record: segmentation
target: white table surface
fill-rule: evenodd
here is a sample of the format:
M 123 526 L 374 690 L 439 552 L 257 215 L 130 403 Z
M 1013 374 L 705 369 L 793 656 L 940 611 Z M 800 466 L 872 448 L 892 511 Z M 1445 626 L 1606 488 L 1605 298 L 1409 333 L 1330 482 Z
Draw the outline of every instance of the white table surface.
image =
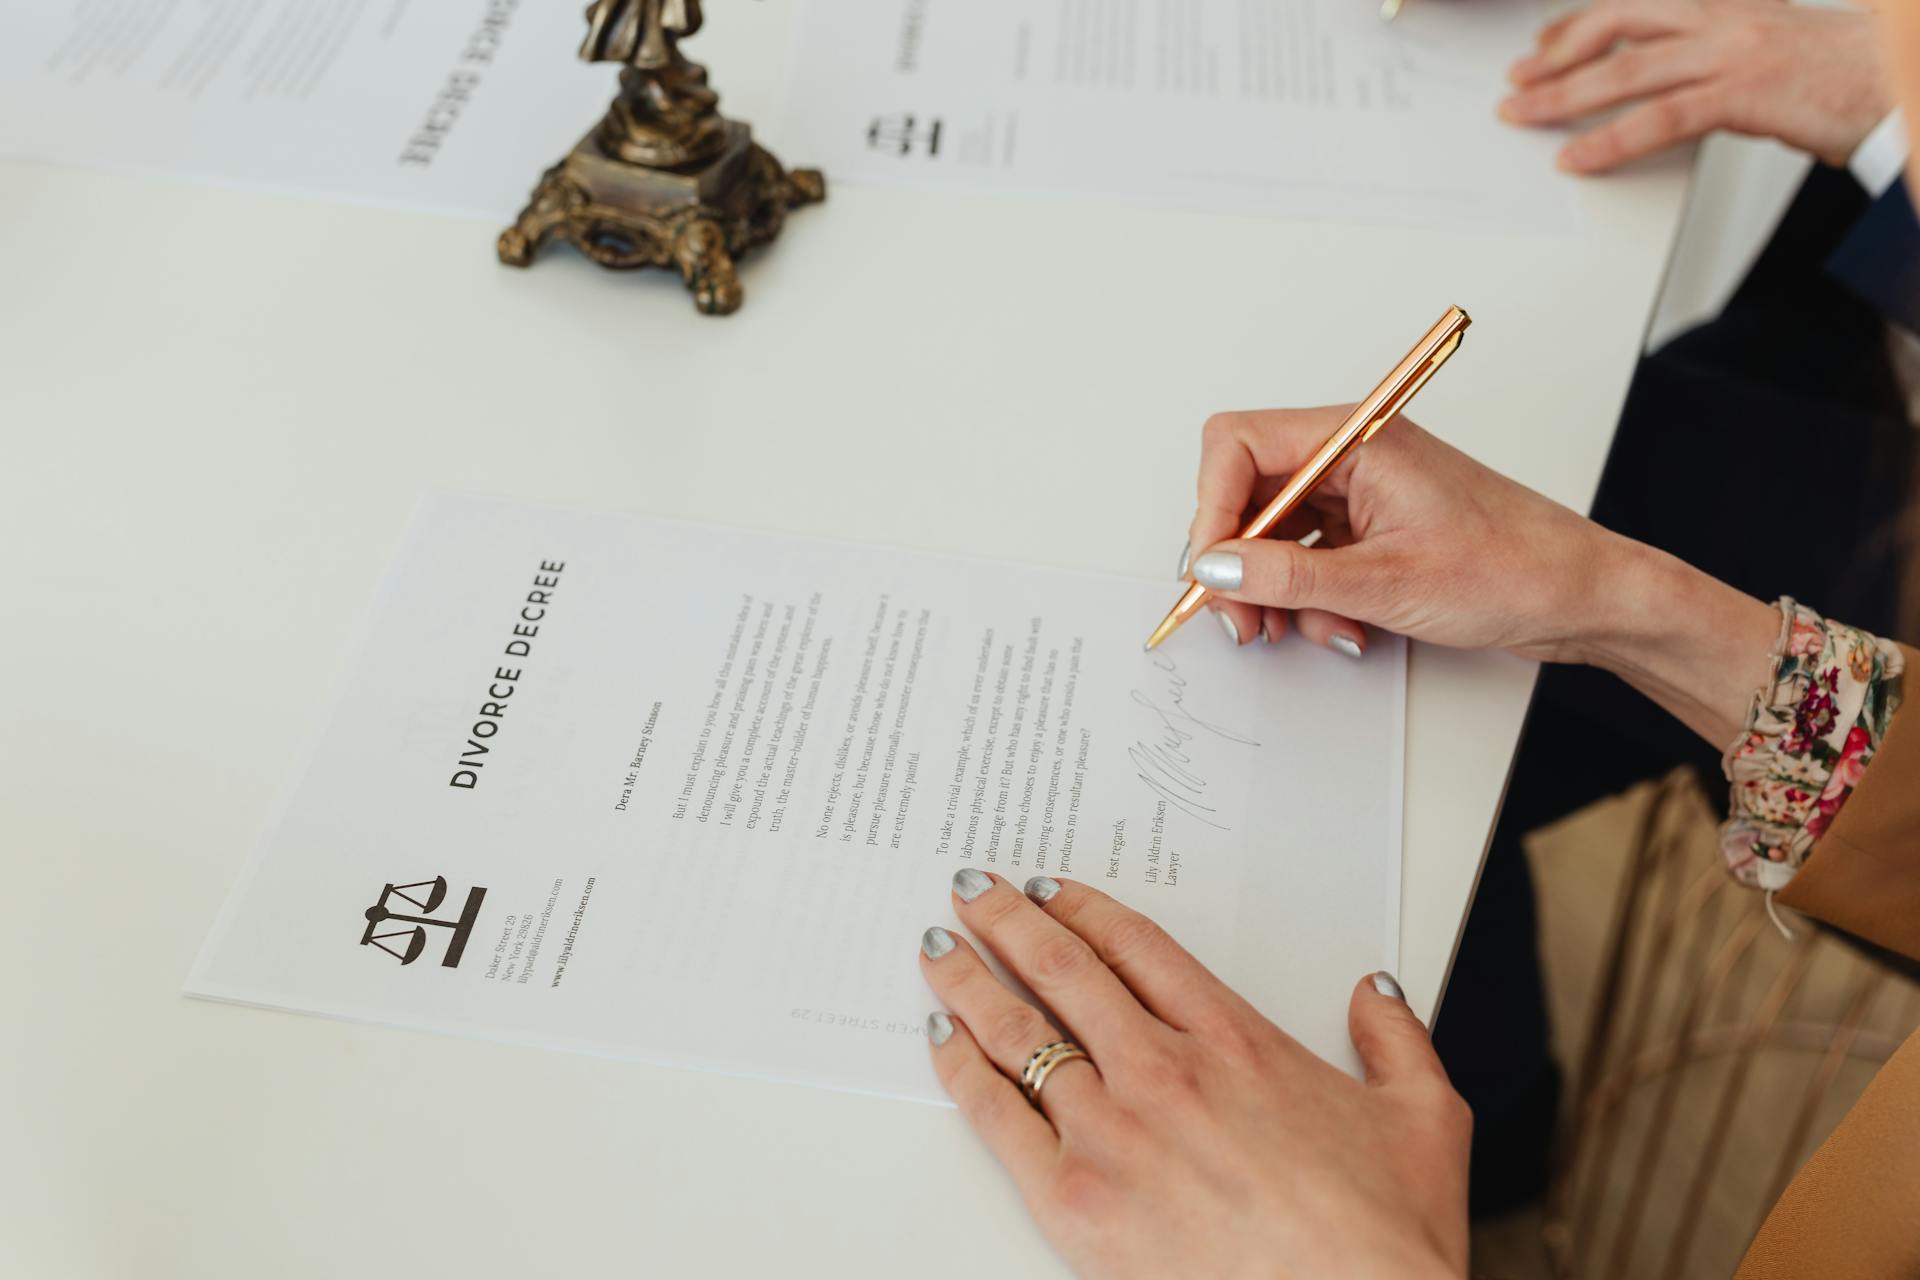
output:
M 0 866 L 0 1026 L 0 1274 L 37 1277 L 576 1276 L 1033 1276 L 1061 1271 L 991 1160 L 950 1110 L 189 1001 L 179 986 L 216 910 L 325 713 L 328 688 L 417 495 L 440 487 L 1169 577 L 1185 532 L 1200 423 L 1212 409 L 1339 402 L 1360 395 L 1450 301 L 1476 317 L 1464 350 L 1415 406 L 1424 425 L 1562 501 L 1584 507 L 1596 482 L 1686 192 L 1686 158 L 1581 186 L 1582 235 L 1435 232 L 838 188 L 745 269 L 748 306 L 729 320 L 699 318 L 671 277 L 608 275 L 561 251 L 523 274 L 494 264 L 492 225 L 18 164 L 0 164 L 0 515 L 9 568 L 0 598 Z M 1423 1015 L 1436 1003 L 1483 855 L 1534 675 L 1530 663 L 1416 647 L 1409 696 L 1402 980 Z M 698 44 L 735 110 L 779 147 L 769 108 L 782 55 L 774 6 L 718 7 Z

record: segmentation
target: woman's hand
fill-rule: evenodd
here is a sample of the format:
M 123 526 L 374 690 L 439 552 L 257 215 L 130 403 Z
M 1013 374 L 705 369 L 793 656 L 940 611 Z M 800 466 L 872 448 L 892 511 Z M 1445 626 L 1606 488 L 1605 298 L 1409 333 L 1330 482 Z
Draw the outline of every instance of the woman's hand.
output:
M 1198 484 L 1198 508 L 1190 529 L 1194 579 L 1222 594 L 1213 602 L 1241 643 L 1284 630 L 1283 610 L 1302 610 L 1298 627 L 1311 638 L 1343 634 L 1364 644 L 1364 631 L 1354 619 L 1445 646 L 1507 649 L 1548 660 L 1569 660 L 1593 626 L 1591 581 L 1567 572 L 1568 565 L 1606 566 L 1619 557 L 1624 541 L 1456 451 L 1402 418 L 1390 423 L 1317 489 L 1277 539 L 1226 543 L 1348 415 L 1350 405 L 1319 409 L 1217 414 L 1205 424 Z M 1312 551 L 1293 540 L 1317 528 L 1323 537 Z
M 1776 139 L 1832 165 L 1842 165 L 1894 103 L 1879 59 L 1879 19 L 1868 13 L 1791 5 L 1775 0 L 1601 0 L 1541 30 L 1538 51 L 1516 63 L 1509 74 L 1518 90 L 1501 104 L 1501 115 L 1510 122 L 1534 126 L 1563 124 L 1621 106 L 1629 109 L 1571 140 L 1560 153 L 1560 166 L 1574 172 L 1597 173 L 1718 129 Z
M 1780 620 L 1777 611 L 1651 548 L 1616 535 L 1465 456 L 1402 418 L 1391 422 L 1327 479 L 1277 539 L 1233 541 L 1236 531 L 1327 438 L 1349 411 L 1341 407 L 1216 415 L 1205 427 L 1192 541 L 1191 576 L 1217 593 L 1212 603 L 1238 642 L 1277 633 L 1288 610 L 1311 637 L 1364 637 L 1363 622 L 1445 646 L 1504 649 L 1541 660 L 1591 663 L 1617 673 L 1715 744 L 1732 740 L 1767 669 Z M 1310 550 L 1292 540 L 1318 527 L 1323 543 Z
M 1053 1022 L 998 981 L 966 942 L 942 929 L 929 930 L 922 945 L 922 971 L 954 1016 L 935 1013 L 928 1022 L 936 1071 L 968 1120 L 1008 1170 L 1042 1230 L 1081 1276 L 1139 1278 L 1257 1276 L 1457 1277 L 1466 1274 L 1469 1111 L 1453 1091 L 1421 1025 L 1385 974 L 1361 979 L 1352 996 L 1349 1030 L 1368 1072 L 1363 1084 L 1315 1057 L 1230 990 L 1149 920 L 1085 885 L 1037 876 L 1022 892 L 998 878 L 967 868 L 953 878 L 959 918 L 1052 1010 Z M 1092 1056 L 1062 1064 L 1046 1079 L 1036 1111 L 1014 1083 L 1032 1051 L 1061 1037 L 1060 1027 Z

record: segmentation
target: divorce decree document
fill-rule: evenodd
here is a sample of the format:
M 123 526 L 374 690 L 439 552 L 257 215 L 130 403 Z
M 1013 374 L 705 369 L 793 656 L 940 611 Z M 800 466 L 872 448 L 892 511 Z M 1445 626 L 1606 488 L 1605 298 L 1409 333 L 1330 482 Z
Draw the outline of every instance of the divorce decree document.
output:
M 570 57 L 583 32 L 582 3 L 558 0 L 6 0 L 0 7 L 0 155 L 337 197 L 348 200 L 493 218 L 512 217 L 537 178 L 595 120 L 614 90 L 612 75 Z
M 425 501 L 382 589 L 325 731 L 214 927 L 188 985 L 194 995 L 640 1060 L 936 1101 L 923 1030 L 934 1001 L 916 965 L 921 930 L 955 923 L 947 886 L 958 868 L 1081 879 L 1152 915 L 1262 1009 L 1321 1054 L 1351 1067 L 1344 1016 L 1354 980 L 1397 959 L 1404 650 L 1382 635 L 1358 663 L 1299 641 L 1237 649 L 1203 620 L 1148 655 L 1140 644 L 1178 590 L 1175 584 L 468 498 Z

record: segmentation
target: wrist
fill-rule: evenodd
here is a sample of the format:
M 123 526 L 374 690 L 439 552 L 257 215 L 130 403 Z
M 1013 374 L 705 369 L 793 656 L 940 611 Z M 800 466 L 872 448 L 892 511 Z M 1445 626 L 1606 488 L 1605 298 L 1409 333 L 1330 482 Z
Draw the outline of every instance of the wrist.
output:
M 1856 151 L 1898 104 L 1896 86 L 1884 66 L 1878 49 L 1882 34 L 1878 17 L 1866 13 L 1826 10 L 1815 19 L 1835 40 L 1817 42 L 1826 48 L 1825 62 L 1830 67 L 1851 67 L 1853 75 L 1827 76 L 1828 108 L 1808 121 L 1811 127 L 1803 146 L 1817 159 L 1833 168 L 1848 169 Z M 1806 31 L 1810 36 L 1822 28 L 1813 26 Z
M 1814 145 L 1807 148 L 1815 160 L 1831 168 L 1847 171 L 1852 171 L 1862 148 L 1875 131 L 1894 111 L 1894 107 L 1890 105 L 1870 119 L 1864 114 L 1849 123 L 1847 127 L 1836 132 L 1824 145 Z
M 1780 624 L 1778 609 L 1730 586 L 1662 551 L 1612 534 L 1596 565 L 1595 614 L 1578 649 L 1579 659 L 1617 675 L 1718 746 L 1730 741 L 1744 722 L 1754 694 L 1766 680 Z

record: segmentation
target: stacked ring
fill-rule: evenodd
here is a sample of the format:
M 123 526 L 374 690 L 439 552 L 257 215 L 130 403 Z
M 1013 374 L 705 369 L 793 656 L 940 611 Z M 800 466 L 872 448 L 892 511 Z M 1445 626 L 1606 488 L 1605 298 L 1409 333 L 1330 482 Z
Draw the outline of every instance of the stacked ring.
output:
M 1063 1039 L 1048 1043 L 1035 1050 L 1026 1063 L 1021 1076 L 1021 1086 L 1029 1102 L 1038 1107 L 1039 1092 L 1049 1075 L 1061 1064 L 1075 1059 L 1092 1060 L 1085 1050 L 1070 1040 Z

